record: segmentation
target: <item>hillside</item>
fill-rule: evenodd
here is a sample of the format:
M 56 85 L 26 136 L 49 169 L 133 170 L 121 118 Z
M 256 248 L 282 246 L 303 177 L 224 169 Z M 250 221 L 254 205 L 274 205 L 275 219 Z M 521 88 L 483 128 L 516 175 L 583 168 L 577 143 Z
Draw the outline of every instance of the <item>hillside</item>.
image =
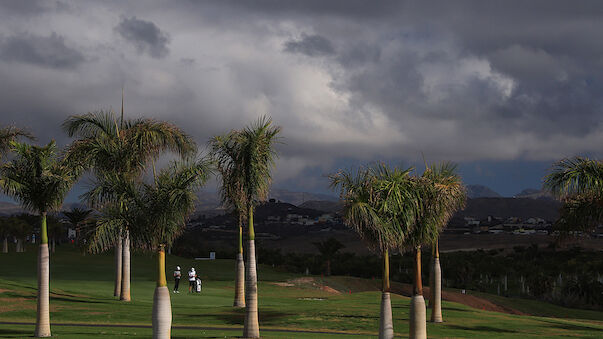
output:
M 478 198 L 474 199 L 469 199 L 465 209 L 456 214 L 459 216 L 471 216 L 479 219 L 483 219 L 489 216 L 493 216 L 505 218 L 512 217 L 526 218 L 535 217 L 542 218 L 549 221 L 553 221 L 557 219 L 559 214 L 558 210 L 561 205 L 557 200 L 548 199 L 513 198 Z

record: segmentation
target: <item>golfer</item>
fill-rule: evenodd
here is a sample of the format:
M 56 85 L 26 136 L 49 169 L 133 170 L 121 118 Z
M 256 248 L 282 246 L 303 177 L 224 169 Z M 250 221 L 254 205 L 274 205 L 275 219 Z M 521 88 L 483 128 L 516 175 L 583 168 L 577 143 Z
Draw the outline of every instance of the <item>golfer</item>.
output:
M 194 292 L 195 288 L 196 279 L 197 275 L 195 271 L 195 268 L 191 268 L 189 272 L 188 271 L 189 285 L 189 293 L 193 293 Z
M 178 288 L 179 288 L 179 284 L 181 277 L 181 270 L 180 266 L 176 266 L 176 269 L 173 274 L 174 278 L 174 288 L 173 293 L 179 293 Z

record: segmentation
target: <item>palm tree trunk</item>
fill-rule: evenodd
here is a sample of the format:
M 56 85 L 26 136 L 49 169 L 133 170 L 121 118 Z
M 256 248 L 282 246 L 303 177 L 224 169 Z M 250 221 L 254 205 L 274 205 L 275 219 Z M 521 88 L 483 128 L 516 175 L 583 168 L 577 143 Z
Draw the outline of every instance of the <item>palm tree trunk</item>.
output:
M 434 292 L 434 272 L 435 252 L 435 243 L 432 247 L 432 252 L 429 279 L 429 287 L 430 287 L 429 291 L 428 304 L 427 308 L 432 308 L 433 306 Z
M 246 288 L 245 293 L 246 309 L 243 334 L 244 338 L 260 338 L 258 315 L 258 304 L 257 281 L 257 277 L 255 253 L 255 234 L 253 224 L 253 210 L 251 205 L 248 210 L 249 212 L 248 223 L 249 227 L 248 257 L 248 261 L 246 269 Z
M 16 246 L 15 252 L 17 253 L 21 253 L 21 239 L 19 238 L 17 238 L 15 248 Z
M 436 240 L 434 247 L 434 256 L 432 268 L 433 272 L 433 285 L 431 294 L 433 298 L 433 304 L 430 299 L 430 305 L 432 306 L 431 321 L 435 323 L 439 323 L 443 322 L 441 307 L 441 285 L 442 281 L 441 272 L 441 268 L 439 258 L 439 240 Z
M 394 333 L 392 316 L 391 299 L 390 292 L 389 269 L 389 257 L 388 250 L 385 250 L 383 255 L 384 259 L 383 274 L 383 282 L 381 304 L 380 320 L 379 339 L 390 339 L 394 338 Z
M 6 253 L 10 252 L 8 250 L 8 237 L 4 237 L 3 241 L 2 252 L 2 253 Z
M 154 295 L 153 304 L 152 322 L 153 328 L 153 339 L 166 339 L 171 337 L 171 326 L 172 318 L 170 297 L 167 285 L 165 270 L 165 246 L 160 244 L 158 255 L 158 275 L 157 284 Z
M 56 249 L 56 241 L 55 237 L 52 237 L 52 244 L 51 242 L 52 253 L 55 253 Z
M 121 293 L 122 271 L 122 254 L 123 256 L 122 247 L 123 238 L 120 231 L 120 234 L 115 245 L 115 273 L 114 292 L 114 296 L 120 299 Z
M 46 214 L 44 211 L 41 215 L 41 227 L 40 231 L 41 235 L 41 239 L 39 248 L 38 263 L 38 285 L 37 308 L 37 312 L 36 325 L 34 335 L 36 337 L 50 337 L 51 335 L 49 309 L 49 261 L 48 240 L 47 231 Z
M 421 250 L 419 245 L 415 251 L 415 265 L 414 272 L 415 274 L 413 288 L 413 296 L 411 300 L 410 312 L 410 316 L 409 339 L 427 339 L 426 322 L 426 313 L 425 302 L 422 293 L 421 264 Z
M 235 280 L 235 294 L 233 306 L 236 307 L 245 307 L 245 266 L 243 256 L 243 236 L 242 217 L 239 212 L 239 252 L 237 255 L 236 269 Z
M 120 300 L 125 301 L 131 301 L 130 290 L 130 244 L 129 233 L 127 229 L 123 237 L 122 246 L 122 277 L 121 285 Z

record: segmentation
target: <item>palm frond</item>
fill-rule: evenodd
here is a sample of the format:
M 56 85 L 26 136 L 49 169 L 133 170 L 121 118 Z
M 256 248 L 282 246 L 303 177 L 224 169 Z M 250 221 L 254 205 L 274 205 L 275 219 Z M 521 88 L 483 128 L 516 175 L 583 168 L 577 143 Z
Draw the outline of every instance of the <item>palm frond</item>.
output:
M 562 198 L 570 195 L 588 193 L 594 192 L 598 193 L 603 192 L 603 162 L 582 157 L 565 158 L 554 164 L 550 172 L 544 179 L 544 187 L 550 191 L 555 195 Z

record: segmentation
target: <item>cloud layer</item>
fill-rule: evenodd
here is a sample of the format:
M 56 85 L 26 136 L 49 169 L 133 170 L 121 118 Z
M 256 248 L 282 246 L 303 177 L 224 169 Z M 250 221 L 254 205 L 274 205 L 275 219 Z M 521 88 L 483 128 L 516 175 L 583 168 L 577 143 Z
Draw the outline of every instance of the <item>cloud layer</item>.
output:
M 212 135 L 239 127 L 263 114 L 270 114 L 283 128 L 284 141 L 276 175 L 276 184 L 307 183 L 308 189 L 324 187 L 324 180 L 315 177 L 346 165 L 381 159 L 412 162 L 423 154 L 430 160 L 447 159 L 463 163 L 525 161 L 545 162 L 580 153 L 600 157 L 603 140 L 603 44 L 601 40 L 603 3 L 585 1 L 580 6 L 562 1 L 546 1 L 486 3 L 479 1 L 442 2 L 360 1 L 255 1 L 187 2 L 30 2 L 26 5 L 0 2 L 0 109 L 1 123 L 30 126 L 42 140 L 53 138 L 68 143 L 58 126 L 67 115 L 119 106 L 121 87 L 125 85 L 127 114 L 173 120 L 184 128 L 202 144 Z

